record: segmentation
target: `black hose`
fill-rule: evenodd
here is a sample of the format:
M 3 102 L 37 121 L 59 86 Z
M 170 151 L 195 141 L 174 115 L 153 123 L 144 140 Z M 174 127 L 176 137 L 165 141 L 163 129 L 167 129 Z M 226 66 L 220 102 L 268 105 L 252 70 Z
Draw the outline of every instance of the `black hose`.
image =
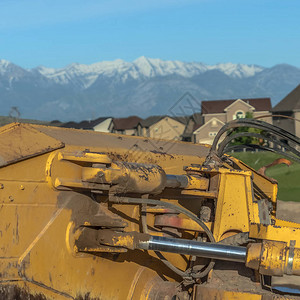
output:
M 186 272 L 183 271 L 174 266 L 173 264 L 166 259 L 162 253 L 158 251 L 154 251 L 154 252 L 161 261 L 170 269 L 178 275 L 182 277 L 186 277 L 187 276 Z M 146 211 L 147 207 L 146 209 L 147 204 L 146 203 L 142 203 L 144 204 L 141 204 L 141 216 L 142 228 L 142 232 L 145 233 L 149 234 L 147 222 L 145 213 L 147 213 Z
M 280 136 L 291 141 L 292 141 L 297 144 L 300 144 L 300 140 L 299 138 L 280 128 L 262 121 L 249 119 L 240 119 L 229 122 L 222 127 L 216 136 L 212 145 L 211 151 L 215 151 L 217 147 L 220 137 L 226 132 L 230 129 L 241 127 L 248 127 L 255 128 L 268 131 Z
M 158 200 L 142 198 L 118 197 L 110 197 L 109 201 L 112 202 L 122 204 L 143 204 L 164 206 L 175 210 L 185 215 L 193 220 L 200 225 L 209 238 L 210 242 L 216 242 L 214 236 L 210 230 L 203 221 L 199 219 L 196 215 L 182 207 L 176 205 L 171 203 Z M 166 266 L 170 267 L 175 272 L 182 277 L 186 277 L 201 278 L 207 276 L 209 272 L 214 268 L 215 262 L 213 259 L 202 272 L 198 272 L 194 274 L 190 273 L 184 272 L 178 269 L 169 262 L 160 254 L 167 262 Z M 143 227 L 144 228 L 145 224 Z
M 119 197 L 115 196 L 108 200 L 111 202 L 122 204 L 141 204 L 145 203 L 151 205 L 162 205 L 169 208 L 177 210 L 179 212 L 184 214 L 193 220 L 201 226 L 206 234 L 208 235 L 210 242 L 215 242 L 214 236 L 210 230 L 203 221 L 199 219 L 196 215 L 184 208 L 171 203 L 153 199 L 139 198 L 123 197 Z
M 213 165 L 222 164 L 220 155 L 224 151 L 226 146 L 229 142 L 229 138 L 224 140 L 226 140 L 221 146 L 224 150 L 217 151 L 217 146 L 222 135 L 228 131 L 228 130 L 237 128 L 242 127 L 247 127 L 256 128 L 265 131 L 270 135 L 270 133 L 294 143 L 297 145 L 300 145 L 300 139 L 292 134 L 276 126 L 267 123 L 262 121 L 251 119 L 237 119 L 226 124 L 220 129 L 213 142 L 212 146 L 206 159 L 203 166 L 208 166 Z M 262 149 L 274 152 L 282 152 L 278 149 L 274 149 L 266 147 L 255 147 Z M 290 158 L 299 161 L 294 156 L 290 156 L 286 154 L 282 154 Z M 284 144 L 285 149 L 286 148 L 291 146 Z M 297 150 L 291 151 L 298 156 L 300 155 L 294 152 Z M 282 143 L 277 140 L 278 144 Z M 261 137 L 264 138 L 264 136 Z M 225 149 L 228 150 L 228 148 Z
M 230 135 L 223 140 L 219 145 L 218 150 L 218 155 L 221 156 L 225 153 L 225 149 L 228 144 L 233 140 L 240 137 L 252 137 L 261 138 L 267 141 L 269 141 L 284 148 L 285 148 L 299 157 L 300 157 L 300 152 L 286 143 L 276 139 L 275 137 L 270 135 L 269 137 L 256 133 L 246 132 L 242 132 L 244 133 L 238 133 L 231 135 Z M 295 158 L 294 158 L 294 159 L 298 160 Z

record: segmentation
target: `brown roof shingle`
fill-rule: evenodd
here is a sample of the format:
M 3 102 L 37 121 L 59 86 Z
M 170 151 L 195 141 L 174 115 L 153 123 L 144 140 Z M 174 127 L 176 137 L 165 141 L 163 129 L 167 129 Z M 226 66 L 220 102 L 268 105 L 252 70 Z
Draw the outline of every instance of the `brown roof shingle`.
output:
M 158 116 L 151 116 L 145 119 L 140 122 L 142 127 L 148 128 L 154 124 L 158 122 L 164 118 L 168 116 L 166 115 L 160 115 Z
M 114 129 L 117 130 L 124 130 L 131 129 L 135 128 L 142 119 L 136 116 L 129 116 L 131 117 L 123 118 L 119 118 L 113 119 Z
M 201 126 L 203 125 L 204 119 L 203 121 L 203 116 L 199 113 L 195 113 L 189 117 L 189 120 L 186 126 L 183 135 L 182 133 L 182 137 L 186 138 L 188 137 L 192 137 L 193 132 Z
M 293 90 L 284 98 L 272 109 L 273 112 L 277 112 L 292 111 L 296 109 L 300 109 L 300 84 Z
M 220 100 L 202 101 L 201 106 L 201 110 L 202 114 L 219 113 L 224 113 L 224 109 L 230 105 L 238 99 L 231 99 L 229 100 Z M 256 111 L 270 111 L 271 109 L 271 102 L 270 98 L 252 98 L 248 99 L 240 99 L 243 101 L 249 104 L 254 107 Z

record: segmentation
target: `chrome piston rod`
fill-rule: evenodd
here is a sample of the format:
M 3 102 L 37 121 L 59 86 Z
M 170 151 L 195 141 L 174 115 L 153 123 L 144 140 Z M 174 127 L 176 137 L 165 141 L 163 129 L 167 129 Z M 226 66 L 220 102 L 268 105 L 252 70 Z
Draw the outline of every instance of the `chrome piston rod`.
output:
M 197 256 L 207 258 L 230 261 L 239 262 L 246 262 L 247 247 L 235 246 L 214 243 L 193 241 L 184 239 L 180 239 L 170 238 L 155 236 L 151 236 L 149 240 L 139 241 L 139 247 L 140 249 L 166 252 L 189 255 Z

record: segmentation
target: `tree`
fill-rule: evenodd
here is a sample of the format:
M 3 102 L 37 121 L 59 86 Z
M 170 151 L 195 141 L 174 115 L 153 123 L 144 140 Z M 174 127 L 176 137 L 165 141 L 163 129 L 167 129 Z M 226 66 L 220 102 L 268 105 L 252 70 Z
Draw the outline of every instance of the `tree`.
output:
M 239 145 L 246 145 L 253 144 L 258 145 L 262 145 L 266 142 L 262 139 L 257 138 L 245 135 L 245 136 L 240 137 L 236 138 L 231 141 L 230 146 Z M 256 133 L 264 135 L 263 134 L 263 130 L 258 129 L 254 128 L 244 127 L 238 127 L 229 132 L 228 135 L 233 135 L 237 133 L 248 133 L 246 132 L 252 133 Z M 247 112 L 244 118 L 253 119 L 253 113 L 251 112 Z

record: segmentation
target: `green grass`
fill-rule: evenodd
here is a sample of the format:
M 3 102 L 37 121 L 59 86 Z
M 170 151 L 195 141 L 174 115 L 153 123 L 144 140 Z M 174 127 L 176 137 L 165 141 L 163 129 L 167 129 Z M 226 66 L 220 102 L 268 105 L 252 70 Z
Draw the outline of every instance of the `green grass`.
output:
M 279 190 L 278 195 L 278 199 L 285 201 L 300 201 L 300 164 L 296 162 L 292 162 L 292 166 L 288 166 L 283 164 L 271 167 L 266 171 L 266 175 L 277 180 Z M 238 153 L 229 153 L 233 156 L 244 162 L 248 165 L 257 170 L 261 167 L 271 163 L 276 159 L 284 156 L 282 156 L 269 152 L 259 152 L 255 153 L 245 152 L 240 152 Z

